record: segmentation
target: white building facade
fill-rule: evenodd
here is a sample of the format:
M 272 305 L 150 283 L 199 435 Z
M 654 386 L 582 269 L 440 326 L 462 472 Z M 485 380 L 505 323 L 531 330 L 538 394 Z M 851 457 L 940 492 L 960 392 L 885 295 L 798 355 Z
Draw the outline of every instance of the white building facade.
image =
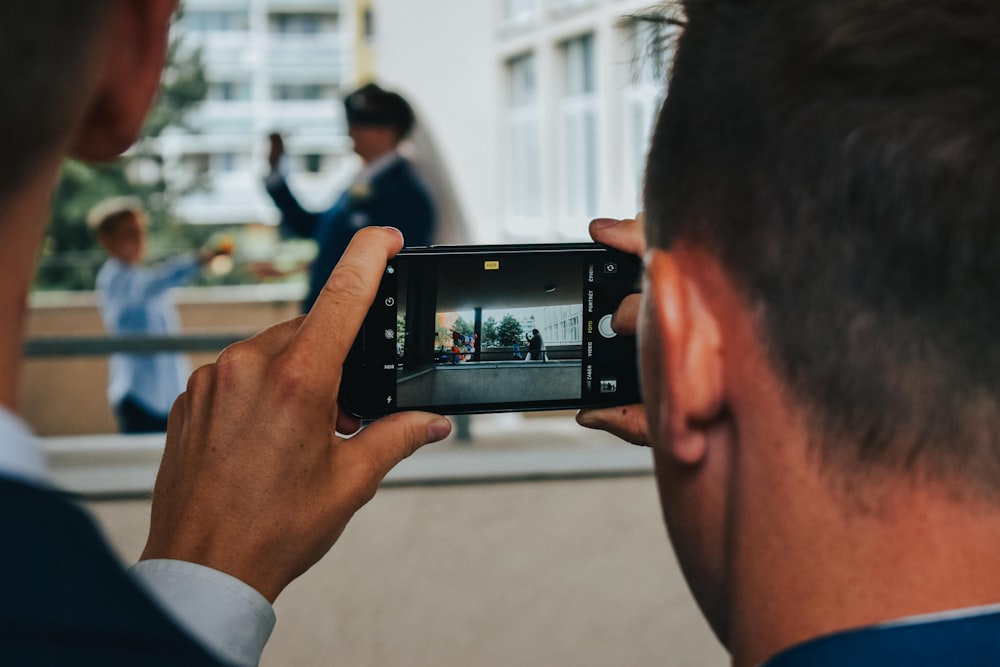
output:
M 353 4 L 350 0 L 186 0 L 176 29 L 183 33 L 182 49 L 200 49 L 208 81 L 208 97 L 190 117 L 191 132 L 173 129 L 160 140 L 169 183 L 184 183 L 197 168 L 205 172 L 204 187 L 181 199 L 177 213 L 192 223 L 225 224 L 276 221 L 277 216 L 260 183 L 266 169 L 267 135 L 275 130 L 284 133 L 293 164 L 292 185 L 307 205 L 322 207 L 332 204 L 338 182 L 344 181 L 358 167 L 345 128 L 340 98 L 355 85 L 353 58 L 355 38 Z
M 588 220 L 602 216 L 633 216 L 641 206 L 642 174 L 652 124 L 664 92 L 665 74 L 659 60 L 647 58 L 649 32 L 624 24 L 621 18 L 645 11 L 652 3 L 632 0 L 494 0 L 488 3 L 459 0 L 374 0 L 373 68 L 384 85 L 396 88 L 412 99 L 440 154 L 464 214 L 469 242 L 543 242 L 587 239 Z

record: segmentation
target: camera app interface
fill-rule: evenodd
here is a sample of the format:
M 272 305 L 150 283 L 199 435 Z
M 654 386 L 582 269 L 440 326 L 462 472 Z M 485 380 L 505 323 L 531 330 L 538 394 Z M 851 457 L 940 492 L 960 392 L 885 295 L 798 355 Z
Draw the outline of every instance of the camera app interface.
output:
M 384 332 L 396 342 L 395 406 L 401 409 L 447 405 L 526 404 L 573 400 L 594 394 L 613 395 L 618 391 L 621 372 L 634 385 L 634 347 L 631 340 L 615 341 L 609 317 L 622 298 L 621 282 L 629 277 L 619 275 L 619 264 L 605 253 L 560 253 L 496 254 L 449 256 L 410 256 L 393 267 L 397 283 L 395 332 Z M 604 347 L 604 361 L 595 360 Z

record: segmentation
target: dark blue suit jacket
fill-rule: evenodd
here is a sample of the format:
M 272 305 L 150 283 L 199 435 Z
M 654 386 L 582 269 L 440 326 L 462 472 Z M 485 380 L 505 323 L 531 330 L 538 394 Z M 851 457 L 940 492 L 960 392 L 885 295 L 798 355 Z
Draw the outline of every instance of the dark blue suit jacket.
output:
M 431 244 L 435 225 L 435 215 L 431 197 L 406 160 L 400 159 L 374 177 L 365 192 L 345 191 L 331 208 L 322 212 L 309 212 L 301 206 L 284 181 L 268 186 L 267 190 L 282 214 L 282 228 L 296 235 L 316 240 L 319 246 L 318 254 L 310 267 L 309 290 L 303 304 L 303 312 L 308 311 L 355 232 L 366 226 L 392 226 L 401 230 L 407 246 L 422 246 Z
M 791 648 L 764 663 L 762 667 L 993 667 L 1000 665 L 1000 611 L 984 614 L 932 621 L 866 628 L 838 633 L 816 639 Z
M 83 511 L 56 493 L 0 477 L 0 525 L 4 531 L 0 549 L 0 665 L 62 666 L 67 665 L 134 666 L 221 665 L 179 628 L 135 584 L 106 545 L 90 518 Z

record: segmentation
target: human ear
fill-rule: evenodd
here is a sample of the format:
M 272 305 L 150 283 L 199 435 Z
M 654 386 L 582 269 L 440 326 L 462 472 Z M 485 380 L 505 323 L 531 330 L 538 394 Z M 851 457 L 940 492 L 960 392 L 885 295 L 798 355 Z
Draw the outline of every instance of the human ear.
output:
M 650 428 L 655 441 L 667 455 L 682 464 L 697 465 L 705 459 L 708 445 L 707 430 L 722 413 L 725 395 L 720 330 L 717 319 L 708 308 L 698 282 L 683 274 L 674 256 L 664 250 L 652 250 L 647 254 L 641 343 L 644 381 L 643 390 L 648 402 L 646 408 L 650 418 Z
M 72 156 L 88 161 L 97 162 L 115 159 L 135 141 L 159 88 L 169 39 L 170 20 L 176 7 L 176 0 L 116 0 L 110 9 L 101 52 L 97 65 L 96 82 L 83 102 L 84 112 L 71 146 Z

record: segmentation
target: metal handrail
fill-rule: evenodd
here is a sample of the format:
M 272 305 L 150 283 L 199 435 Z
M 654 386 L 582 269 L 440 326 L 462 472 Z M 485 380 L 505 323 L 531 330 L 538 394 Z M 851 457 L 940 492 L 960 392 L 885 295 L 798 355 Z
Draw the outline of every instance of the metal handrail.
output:
M 105 356 L 116 353 L 149 354 L 164 352 L 217 352 L 234 343 L 252 336 L 255 332 L 227 332 L 210 334 L 202 333 L 192 333 L 165 335 L 108 335 L 57 337 L 42 337 L 27 340 L 23 349 L 26 357 L 38 358 L 89 356 Z
M 28 340 L 24 346 L 24 356 L 32 359 L 65 357 L 106 356 L 117 353 L 150 354 L 165 352 L 217 352 L 232 344 L 250 337 L 257 332 L 228 332 L 211 334 L 201 333 L 187 333 L 168 335 L 106 335 L 61 337 L 41 337 Z M 466 443 L 472 439 L 468 415 L 457 415 L 453 420 L 456 426 L 456 439 Z

